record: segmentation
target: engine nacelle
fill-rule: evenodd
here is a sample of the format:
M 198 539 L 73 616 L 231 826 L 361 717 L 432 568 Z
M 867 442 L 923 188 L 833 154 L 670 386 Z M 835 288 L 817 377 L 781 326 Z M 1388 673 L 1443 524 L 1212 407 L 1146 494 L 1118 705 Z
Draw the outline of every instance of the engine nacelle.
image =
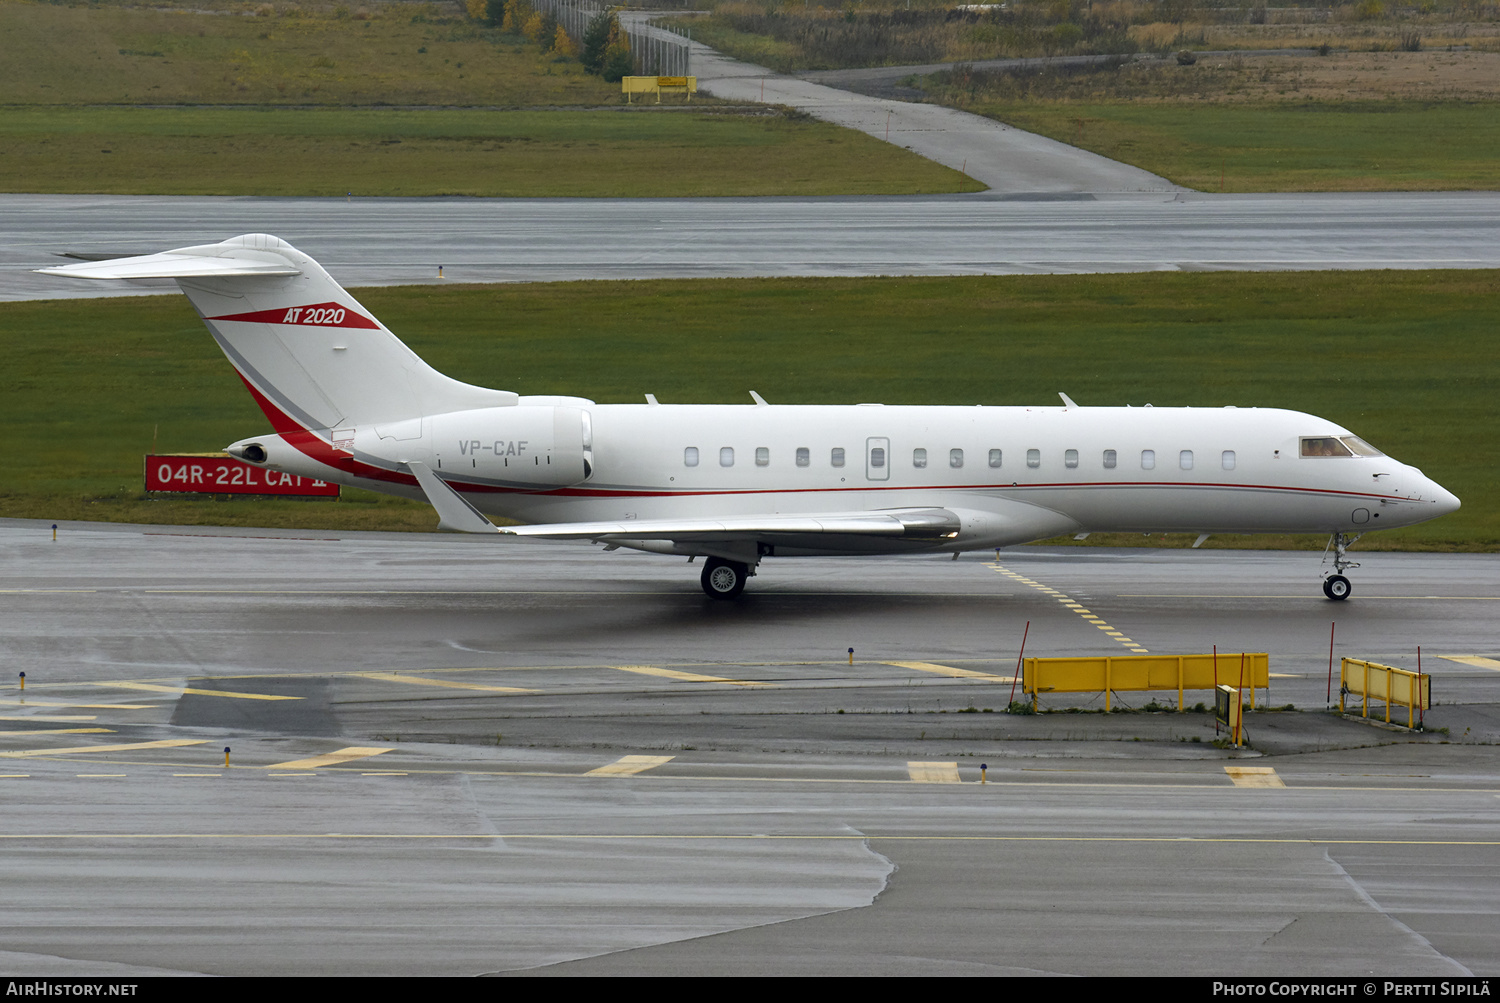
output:
M 544 487 L 561 487 L 581 482 L 592 475 L 592 435 L 588 412 L 576 407 L 516 406 L 472 410 L 436 415 L 425 419 L 427 441 L 432 465 L 440 474 L 469 475 L 510 484 Z

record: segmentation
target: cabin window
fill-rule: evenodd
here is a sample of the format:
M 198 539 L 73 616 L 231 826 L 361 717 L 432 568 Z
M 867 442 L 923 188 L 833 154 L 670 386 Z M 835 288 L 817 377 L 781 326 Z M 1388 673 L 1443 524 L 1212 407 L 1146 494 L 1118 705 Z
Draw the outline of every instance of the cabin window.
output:
M 1179 456 L 1179 463 L 1180 469 L 1187 470 L 1193 469 L 1194 458 L 1192 450 L 1181 450 Z
M 1221 465 L 1223 470 L 1234 470 L 1236 466 L 1236 455 L 1234 450 L 1224 450 L 1221 455 Z
M 963 467 L 964 463 L 964 454 L 962 449 L 950 449 L 949 458 L 950 468 L 958 469 Z
M 1065 467 L 1070 469 L 1079 467 L 1079 454 L 1077 449 L 1069 449 L 1065 451 Z
M 1154 450 L 1147 449 L 1142 451 L 1141 456 L 1141 465 L 1142 469 L 1149 470 L 1154 469 L 1155 465 L 1155 454 Z
M 1103 452 L 1103 467 L 1106 469 L 1115 469 L 1117 465 L 1117 454 L 1116 450 L 1110 449 Z
M 999 449 L 990 449 L 988 453 L 988 463 L 991 468 L 1000 468 L 1002 464 L 1002 451 Z
M 755 451 L 755 461 L 756 465 L 761 467 L 768 466 L 769 462 L 769 447 L 757 447 Z
M 698 447 L 690 447 L 685 447 L 684 454 L 684 465 L 687 467 L 696 467 L 699 463 L 699 451 Z
M 734 464 L 734 449 L 731 447 L 723 447 L 720 449 L 719 460 L 721 467 L 732 467 Z
M 845 449 L 841 447 L 834 447 L 831 451 L 831 465 L 839 469 L 845 465 Z
M 1040 464 L 1040 451 L 1037 449 L 1028 449 L 1027 454 L 1027 464 L 1028 468 L 1039 468 Z
M 886 451 L 884 447 L 872 447 L 870 451 L 870 466 L 874 468 L 884 468 L 886 461 Z
M 913 451 L 912 461 L 914 467 L 920 469 L 926 467 L 928 462 L 927 451 L 925 448 L 915 448 Z
M 795 455 L 795 462 L 798 467 L 806 467 L 810 465 L 810 450 L 806 447 L 797 447 Z
M 1342 441 L 1336 437 L 1305 437 L 1301 439 L 1301 456 L 1306 457 L 1345 457 L 1354 455 L 1353 451 Z

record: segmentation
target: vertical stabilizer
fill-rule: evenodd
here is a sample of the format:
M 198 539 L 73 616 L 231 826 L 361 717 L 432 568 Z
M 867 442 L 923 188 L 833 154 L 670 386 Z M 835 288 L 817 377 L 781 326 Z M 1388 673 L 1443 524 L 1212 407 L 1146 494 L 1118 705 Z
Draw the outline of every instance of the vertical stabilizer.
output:
M 434 413 L 516 404 L 516 394 L 463 384 L 433 370 L 377 320 L 311 258 L 275 236 L 251 233 L 216 244 L 184 248 L 159 254 L 45 269 L 46 273 L 88 278 L 140 279 L 170 277 L 176 279 L 226 355 L 280 430 L 293 423 L 307 430 L 404 422 Z

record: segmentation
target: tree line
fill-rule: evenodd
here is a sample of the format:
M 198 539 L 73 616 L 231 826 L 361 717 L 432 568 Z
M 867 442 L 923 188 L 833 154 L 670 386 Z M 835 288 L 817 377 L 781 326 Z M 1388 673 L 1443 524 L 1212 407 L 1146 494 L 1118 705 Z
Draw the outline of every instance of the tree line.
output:
M 633 60 L 627 34 L 623 31 L 614 10 L 602 10 L 590 20 L 581 41 L 571 39 L 552 11 L 539 11 L 527 0 L 466 0 L 466 12 L 471 19 L 510 34 L 523 36 L 546 54 L 578 59 L 588 73 L 599 75 L 608 82 L 616 82 L 633 72 Z

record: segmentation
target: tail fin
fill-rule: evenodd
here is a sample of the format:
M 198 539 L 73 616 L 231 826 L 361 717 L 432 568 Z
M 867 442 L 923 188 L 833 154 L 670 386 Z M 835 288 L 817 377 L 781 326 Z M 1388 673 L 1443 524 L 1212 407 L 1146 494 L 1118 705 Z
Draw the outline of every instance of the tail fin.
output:
M 473 386 L 443 376 L 420 359 L 331 278 L 316 261 L 274 236 L 250 233 L 217 244 L 188 247 L 153 255 L 115 259 L 39 270 L 49 274 L 98 279 L 175 278 L 222 349 L 280 432 L 292 424 L 308 430 L 403 422 L 429 414 L 516 404 L 516 394 Z

